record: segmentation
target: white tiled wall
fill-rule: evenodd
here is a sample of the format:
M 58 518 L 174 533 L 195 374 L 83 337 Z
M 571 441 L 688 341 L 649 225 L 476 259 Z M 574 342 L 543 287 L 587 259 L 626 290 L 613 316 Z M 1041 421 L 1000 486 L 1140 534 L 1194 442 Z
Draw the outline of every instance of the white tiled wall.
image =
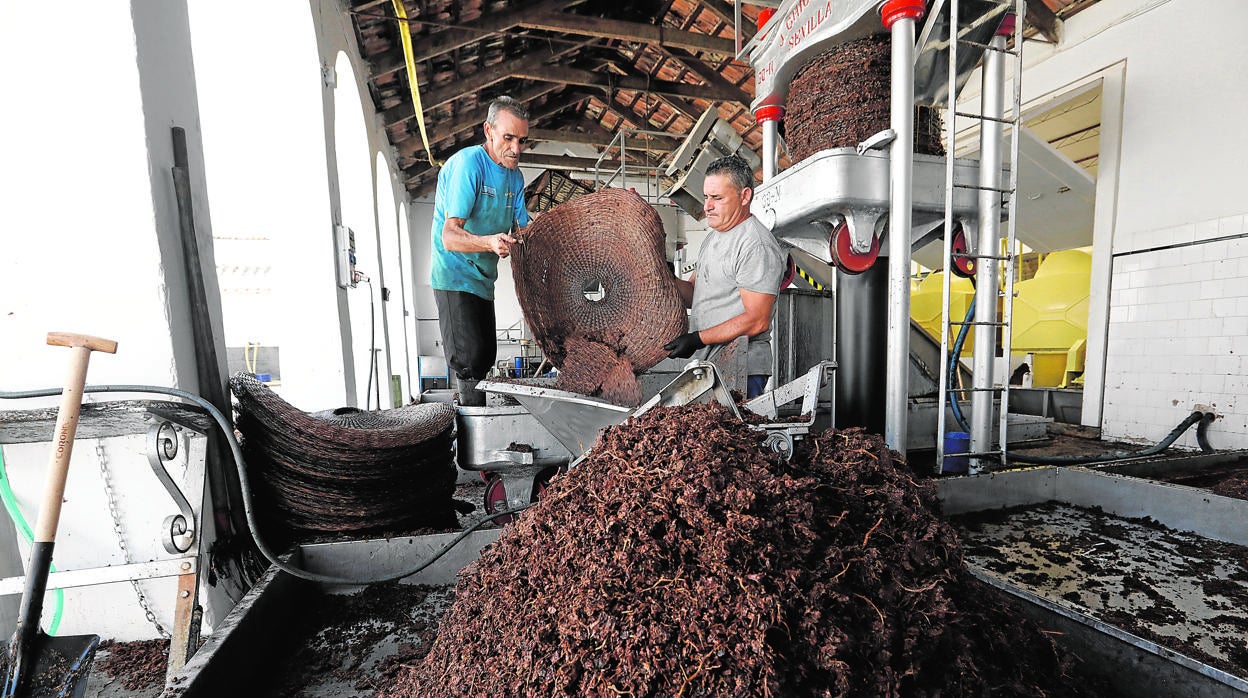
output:
M 1248 222 L 1242 214 L 1136 234 L 1116 245 L 1112 277 L 1102 437 L 1157 442 L 1197 406 L 1220 416 L 1209 428 L 1209 439 L 1215 448 L 1248 448 Z M 1194 427 L 1175 444 L 1180 447 L 1196 448 Z

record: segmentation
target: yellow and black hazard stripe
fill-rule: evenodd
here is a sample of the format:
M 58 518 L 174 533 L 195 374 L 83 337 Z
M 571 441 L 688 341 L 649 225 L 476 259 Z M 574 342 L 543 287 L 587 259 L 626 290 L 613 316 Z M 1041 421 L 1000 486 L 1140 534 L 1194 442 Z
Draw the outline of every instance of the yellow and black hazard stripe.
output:
M 825 290 L 825 286 L 815 279 L 807 272 L 794 262 L 794 266 L 797 275 L 809 284 L 813 288 L 818 291 L 821 291 Z

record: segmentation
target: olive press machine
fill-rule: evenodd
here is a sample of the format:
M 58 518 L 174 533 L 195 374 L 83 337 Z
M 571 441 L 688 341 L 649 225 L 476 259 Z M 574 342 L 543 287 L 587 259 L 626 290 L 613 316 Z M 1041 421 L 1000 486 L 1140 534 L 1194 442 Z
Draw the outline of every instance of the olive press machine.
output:
M 736 383 L 726 381 L 716 363 L 695 360 L 687 364 L 676 378 L 636 408 L 622 407 L 597 398 L 537 385 L 483 381 L 478 386 L 485 392 L 509 397 L 520 406 L 460 408 L 459 461 L 461 469 L 481 471 L 487 481 L 486 508 L 489 513 L 534 502 L 552 475 L 562 468 L 572 468 L 584 459 L 603 428 L 616 425 L 659 406 L 679 406 L 714 400 L 725 406 L 736 420 L 743 419 L 728 387 Z M 837 364 L 824 360 L 797 379 L 746 402 L 743 408 L 767 418 L 778 419 L 783 407 L 800 399 L 800 421 L 779 421 L 751 426 L 765 433 L 765 447 L 788 458 L 796 443 L 809 433 L 818 415 L 821 392 L 830 384 Z

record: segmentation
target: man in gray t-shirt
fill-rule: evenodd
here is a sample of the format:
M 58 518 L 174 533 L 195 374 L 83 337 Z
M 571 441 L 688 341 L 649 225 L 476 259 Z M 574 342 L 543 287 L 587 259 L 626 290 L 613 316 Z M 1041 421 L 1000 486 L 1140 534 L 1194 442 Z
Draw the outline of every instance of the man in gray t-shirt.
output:
M 665 345 L 671 358 L 689 358 L 704 347 L 710 347 L 706 358 L 713 358 L 717 347 L 743 336 L 749 337 L 747 363 L 749 379 L 747 397 L 754 397 L 762 392 L 771 373 L 770 326 L 772 312 L 785 266 L 785 254 L 773 235 L 749 212 L 754 189 L 753 173 L 742 158 L 731 156 L 716 160 L 707 168 L 704 184 L 706 218 L 711 229 L 699 252 L 697 271 L 689 281 L 677 280 L 685 305 L 692 308 L 689 331 Z

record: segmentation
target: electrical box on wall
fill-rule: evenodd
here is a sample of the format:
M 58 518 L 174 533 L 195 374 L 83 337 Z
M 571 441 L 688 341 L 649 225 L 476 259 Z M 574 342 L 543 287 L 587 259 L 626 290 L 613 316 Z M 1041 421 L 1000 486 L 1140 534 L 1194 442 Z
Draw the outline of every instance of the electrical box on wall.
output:
M 357 287 L 356 260 L 356 250 L 353 230 L 341 224 L 335 224 L 335 237 L 337 277 L 337 283 L 342 289 Z

